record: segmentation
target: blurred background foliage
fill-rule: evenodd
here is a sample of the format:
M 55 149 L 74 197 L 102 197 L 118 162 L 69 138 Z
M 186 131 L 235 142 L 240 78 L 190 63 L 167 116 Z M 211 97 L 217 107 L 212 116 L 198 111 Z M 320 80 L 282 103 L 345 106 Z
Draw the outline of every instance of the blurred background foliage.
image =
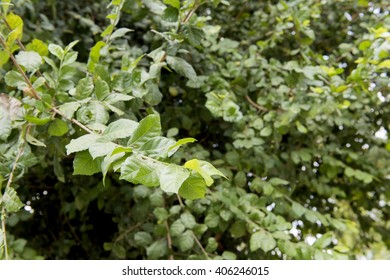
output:
M 179 202 L 177 196 L 164 193 L 160 189 L 126 183 L 115 174 L 109 174 L 104 188 L 101 175 L 87 176 L 72 175 L 73 156 L 66 156 L 64 147 L 76 132 L 72 131 L 65 137 L 44 137 L 47 148 L 32 147 L 35 160 L 17 182 L 19 195 L 26 206 L 7 218 L 10 252 L 14 258 L 79 259 L 363 259 L 390 259 L 390 143 L 388 139 L 390 108 L 389 82 L 390 20 L 387 0 L 370 1 L 366 0 L 220 1 L 193 1 L 125 0 L 117 26 L 134 30 L 113 41 L 101 58 L 101 63 L 112 78 L 126 72 L 140 55 L 150 53 L 140 60 L 137 67 L 150 72 L 155 62 L 150 52 L 164 46 L 168 53 L 177 53 L 194 68 L 197 76 L 191 79 L 188 72 L 162 68 L 160 79 L 154 79 L 144 96 L 138 97 L 135 88 L 128 91 L 137 99 L 117 105 L 129 118 L 141 116 L 152 107 L 160 113 L 164 134 L 175 138 L 194 137 L 198 141 L 175 153 L 172 160 L 179 164 L 191 158 L 210 161 L 230 179 L 217 180 L 202 199 Z M 55 1 L 16 0 L 12 11 L 24 19 L 23 43 L 28 44 L 35 39 L 64 46 L 75 40 L 80 42 L 72 48 L 78 52 L 80 74 L 84 71 L 92 49 L 109 22 L 106 18 L 108 1 Z M 2 80 L 13 65 L 6 62 L 0 71 L 0 91 L 11 92 Z M 191 10 L 185 8 L 201 3 L 187 24 L 179 25 Z M 175 7 L 179 1 L 179 12 Z

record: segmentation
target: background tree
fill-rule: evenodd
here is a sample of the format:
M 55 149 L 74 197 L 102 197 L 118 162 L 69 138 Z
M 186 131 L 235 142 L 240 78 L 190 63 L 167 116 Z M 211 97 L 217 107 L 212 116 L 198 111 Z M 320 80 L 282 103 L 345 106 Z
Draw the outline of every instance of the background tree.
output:
M 5 236 L 9 258 L 90 259 L 385 259 L 390 258 L 389 189 L 390 161 L 387 133 L 389 126 L 389 80 L 390 20 L 387 1 L 319 1 L 315 0 L 275 1 L 132 0 L 94 1 L 12 1 L 2 0 L 2 12 L 0 62 L 1 117 L 0 126 L 0 170 L 2 219 L 1 252 L 5 258 Z

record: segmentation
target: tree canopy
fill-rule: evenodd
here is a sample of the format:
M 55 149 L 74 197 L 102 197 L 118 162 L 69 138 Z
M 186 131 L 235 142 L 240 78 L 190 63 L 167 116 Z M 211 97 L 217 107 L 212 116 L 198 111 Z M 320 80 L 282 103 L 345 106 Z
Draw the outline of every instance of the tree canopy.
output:
M 387 137 L 389 118 L 390 19 L 387 0 L 304 0 L 278 1 L 134 0 L 72 1 L 1 0 L 0 49 L 0 203 L 1 210 L 0 258 L 23 259 L 375 259 L 390 259 L 390 142 Z

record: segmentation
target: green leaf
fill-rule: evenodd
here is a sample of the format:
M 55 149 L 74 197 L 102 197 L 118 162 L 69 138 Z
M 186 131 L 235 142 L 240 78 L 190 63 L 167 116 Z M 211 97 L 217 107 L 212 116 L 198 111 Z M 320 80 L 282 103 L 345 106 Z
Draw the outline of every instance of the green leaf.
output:
M 133 135 L 139 124 L 136 122 L 131 120 L 125 119 L 120 119 L 114 122 L 113 122 L 104 130 L 103 135 L 105 138 L 111 141 L 118 139 L 130 137 L 132 135 Z
M 118 145 L 104 138 L 101 138 L 97 139 L 95 143 L 94 143 L 89 147 L 89 151 L 93 159 L 96 159 L 94 158 L 105 156 L 112 153 L 113 151 Z
M 320 249 L 323 249 L 327 247 L 333 242 L 334 238 L 334 236 L 332 232 L 328 232 L 326 233 L 316 240 L 313 246 Z
M 171 236 L 173 237 L 181 235 L 184 231 L 186 227 L 184 225 L 181 221 L 182 220 L 177 220 L 171 224 L 170 229 Z
M 161 128 L 160 117 L 157 115 L 148 115 L 148 116 L 141 120 L 138 127 L 136 129 L 130 139 L 128 143 L 128 145 L 130 145 L 136 148 L 140 147 L 152 138 L 153 138 L 160 135 L 161 133 Z
M 98 63 L 100 59 L 101 54 L 100 52 L 103 47 L 106 46 L 106 43 L 102 41 L 98 41 L 91 49 L 89 56 L 88 66 L 88 70 L 91 72 L 94 72 L 96 63 Z
M 181 167 L 173 164 L 171 164 L 164 167 L 160 172 L 160 185 L 162 190 L 166 192 L 177 193 L 178 193 L 185 180 L 189 177 L 190 173 L 189 171 L 184 168 Z
M 223 259 L 226 260 L 235 260 L 237 259 L 237 255 L 235 253 L 228 251 L 224 251 L 222 254 Z
M 161 223 L 167 220 L 169 216 L 169 213 L 165 208 L 161 207 L 157 207 L 159 208 L 155 208 L 153 211 L 154 216 L 157 218 L 159 223 Z
M 182 234 L 178 237 L 178 246 L 181 252 L 184 252 L 190 250 L 194 245 L 194 239 L 192 231 L 188 230 Z
M 264 231 L 259 231 L 251 235 L 250 242 L 250 249 L 252 252 L 261 249 L 266 253 L 276 247 L 276 242 L 271 233 Z
M 127 33 L 131 31 L 133 31 L 133 30 L 126 28 L 120 28 L 118 29 L 114 32 L 111 34 L 110 39 L 110 40 L 114 40 L 114 39 L 122 37 Z
M 223 173 L 218 170 L 211 164 L 205 161 L 202 161 L 197 159 L 193 159 L 188 161 L 184 164 L 184 167 L 193 170 L 197 172 L 202 176 L 205 181 L 207 186 L 210 186 L 214 181 L 211 177 L 211 176 L 216 175 L 226 178 L 226 177 Z
M 183 26 L 183 33 L 188 41 L 191 45 L 198 48 L 201 47 L 201 40 L 203 39 L 204 35 L 204 34 L 203 30 L 193 26 L 188 25 L 184 25 L 186 26 Z
M 38 39 L 33 39 L 30 43 L 26 45 L 26 50 L 29 51 L 33 51 L 37 52 L 40 56 L 48 56 L 49 53 L 47 45 L 42 41 Z
M 238 220 L 237 221 L 236 220 L 232 226 L 231 225 L 230 231 L 233 238 L 239 238 L 245 235 L 246 233 L 246 223 L 244 221 Z
M 168 152 L 168 156 L 170 156 L 176 152 L 179 147 L 188 143 L 192 143 L 196 141 L 198 141 L 194 138 L 185 138 L 178 140 L 175 144 L 169 147 Z
M 246 186 L 247 182 L 247 180 L 245 172 L 241 171 L 240 171 L 235 175 L 234 180 L 235 185 L 242 188 Z
M 186 211 L 182 214 L 181 213 L 180 219 L 183 224 L 186 228 L 191 229 L 195 227 L 197 223 L 194 217 L 190 212 Z
M 72 139 L 69 144 L 65 147 L 67 151 L 67 155 L 71 154 L 72 153 L 81 151 L 86 150 L 94 143 L 95 143 L 98 138 L 100 138 L 101 137 L 95 134 L 86 134 L 76 139 Z
M 385 60 L 378 64 L 378 68 L 380 69 L 385 68 L 390 68 L 390 59 L 386 59 L 388 60 Z
M 154 242 L 148 247 L 147 246 L 146 252 L 149 259 L 155 260 L 160 258 L 166 255 L 168 251 L 167 240 L 164 238 L 161 239 Z
M 67 133 L 69 129 L 67 124 L 66 122 L 59 119 L 55 119 L 50 125 L 48 128 L 48 131 L 49 135 L 54 136 L 61 136 Z
M 16 87 L 21 90 L 22 90 L 27 87 L 27 84 L 23 77 L 19 72 L 13 70 L 8 72 L 7 73 L 4 78 L 5 81 L 8 86 L 12 87 Z
M 205 218 L 204 223 L 210 228 L 214 228 L 218 226 L 220 222 L 220 220 L 219 215 L 213 212 L 212 212 L 208 214 L 207 214 Z
M 180 9 L 180 0 L 163 0 L 164 4 L 167 4 L 177 9 Z
M 50 117 L 44 118 L 39 118 L 34 116 L 28 115 L 26 115 L 25 118 L 28 122 L 33 123 L 37 125 L 44 125 L 51 121 L 51 118 Z
M 28 133 L 26 135 L 26 141 L 31 144 L 37 146 L 46 147 L 46 145 L 42 142 L 32 136 Z
M 136 233 L 135 233 L 134 237 L 134 241 L 136 245 L 143 247 L 149 246 L 153 241 L 153 239 L 150 233 L 144 231 L 140 231 Z
M 177 22 L 178 20 L 179 15 L 179 11 L 175 8 L 171 7 L 167 7 L 164 11 L 163 17 L 163 20 L 170 22 Z
M 295 244 L 288 240 L 278 240 L 278 248 L 290 258 L 292 258 L 296 257 L 297 253 L 298 253 L 296 248 Z
M 117 243 L 115 243 L 114 245 L 113 243 L 112 251 L 116 256 L 117 258 L 124 259 L 126 256 L 126 249 L 121 245 Z
M 64 51 L 61 46 L 54 44 L 49 44 L 48 48 L 49 52 L 55 56 L 60 60 L 62 60 L 64 56 Z
M 293 202 L 292 205 L 292 211 L 296 214 L 298 218 L 302 216 L 306 212 L 306 208 L 301 205 L 297 203 Z
M 179 57 L 167 56 L 166 60 L 169 66 L 174 70 L 181 75 L 186 77 L 191 80 L 197 79 L 196 78 L 197 76 L 195 71 L 193 67 L 188 62 L 183 59 Z
M 271 178 L 269 181 L 269 183 L 270 183 L 275 186 L 282 185 L 288 185 L 289 183 L 289 181 L 284 180 L 277 177 L 273 177 L 275 178 Z
M 184 198 L 190 200 L 199 199 L 204 197 L 206 192 L 206 184 L 203 178 L 201 177 L 196 176 L 192 176 L 185 180 L 179 190 L 179 195 Z
M 88 151 L 83 151 L 78 153 L 77 153 L 74 159 L 73 166 L 74 170 L 73 175 L 92 175 L 101 171 L 101 167 L 102 160 L 101 158 L 93 159 Z
M 62 67 L 68 65 L 69 65 L 76 61 L 78 56 L 78 54 L 79 53 L 71 51 L 73 52 L 69 52 L 66 54 L 62 63 Z
M 267 137 L 271 135 L 272 133 L 272 128 L 268 126 L 264 127 L 260 132 L 260 136 L 265 137 Z
M 25 67 L 27 71 L 31 72 L 37 70 L 40 66 L 42 63 L 42 59 L 40 55 L 37 52 L 33 51 L 20 51 L 15 57 L 17 62 L 21 65 Z
M 134 97 L 129 95 L 117 93 L 112 93 L 108 95 L 104 100 L 110 104 L 114 104 L 119 102 L 122 101 L 129 101 L 133 99 L 134 99 Z
M 18 210 L 24 206 L 24 205 L 20 200 L 14 188 L 10 187 L 6 187 L 1 201 L 1 205 L 4 206 L 8 213 L 16 212 L 20 211 Z
M 73 118 L 74 113 L 80 108 L 81 104 L 78 102 L 68 102 L 61 105 L 60 105 L 58 109 L 63 113 L 65 114 L 66 118 L 70 119 Z
M 75 97 L 80 100 L 84 99 L 88 97 L 92 94 L 94 86 L 92 78 L 88 76 L 82 79 L 80 79 L 76 87 Z
M 103 80 L 102 80 L 99 76 L 95 82 L 95 94 L 98 100 L 104 100 L 110 93 L 110 91 L 108 83 Z
M 13 31 L 9 33 L 7 37 L 7 46 L 12 46 L 17 39 L 22 39 L 23 29 L 23 21 L 21 17 L 10 12 L 6 17 L 6 20 L 10 29 Z
M 158 136 L 151 139 L 141 146 L 140 149 L 143 153 L 151 157 L 156 158 L 163 158 L 167 157 L 169 148 L 175 143 L 175 141 L 165 137 L 159 136 Z

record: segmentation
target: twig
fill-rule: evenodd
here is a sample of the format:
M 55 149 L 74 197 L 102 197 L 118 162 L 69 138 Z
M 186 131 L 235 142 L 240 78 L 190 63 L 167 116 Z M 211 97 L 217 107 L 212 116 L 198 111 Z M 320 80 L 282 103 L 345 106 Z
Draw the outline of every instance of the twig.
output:
M 167 221 L 165 221 L 165 225 L 167 232 L 167 239 L 168 247 L 172 253 L 172 240 L 170 232 L 169 226 Z M 173 254 L 170 254 L 169 257 L 170 260 L 174 260 Z
M 78 244 L 82 244 L 82 241 L 81 240 L 75 231 L 72 225 L 71 225 L 69 220 L 65 214 L 65 220 L 71 231 L 76 240 L 80 243 Z
M 185 206 L 182 201 L 181 197 L 177 194 L 176 193 L 180 206 L 183 208 L 185 208 Z
M 200 242 L 192 230 L 191 232 L 195 241 L 205 256 L 208 261 L 210 259 L 208 254 Z
M 199 0 L 196 0 L 192 8 L 187 14 L 183 21 L 181 22 L 184 24 L 188 23 L 188 22 L 191 18 L 195 12 L 196 10 L 199 6 Z
M 21 145 L 19 146 L 17 155 L 15 158 L 12 169 L 9 176 L 7 184 L 5 190 L 11 187 L 11 185 L 14 179 L 14 173 L 16 169 L 17 163 L 22 155 L 25 142 L 23 141 Z M 5 259 L 7 260 L 9 259 L 8 252 L 7 240 L 6 233 L 6 227 L 5 223 L 6 215 L 6 210 L 3 204 L 2 206 L 2 211 L 1 215 L 2 221 L 3 241 L 5 250 Z
M 11 27 L 4 16 L 5 15 L 2 15 L 2 19 L 4 23 L 8 29 L 9 31 L 13 31 Z M 17 38 L 16 41 L 21 49 L 24 51 L 26 51 L 26 49 L 24 45 L 23 44 L 20 39 Z M 36 72 L 39 77 L 43 77 L 42 73 L 38 70 Z M 50 89 L 50 87 L 47 82 L 46 79 L 44 83 L 47 88 Z
M 137 224 L 126 230 L 119 235 L 114 241 L 114 243 L 115 243 L 123 239 L 127 234 L 131 232 L 135 229 L 142 225 L 142 223 L 137 223 Z
M 256 103 L 247 95 L 245 95 L 245 97 L 250 104 L 257 109 L 261 111 L 269 112 L 267 111 L 270 111 L 266 108 Z

